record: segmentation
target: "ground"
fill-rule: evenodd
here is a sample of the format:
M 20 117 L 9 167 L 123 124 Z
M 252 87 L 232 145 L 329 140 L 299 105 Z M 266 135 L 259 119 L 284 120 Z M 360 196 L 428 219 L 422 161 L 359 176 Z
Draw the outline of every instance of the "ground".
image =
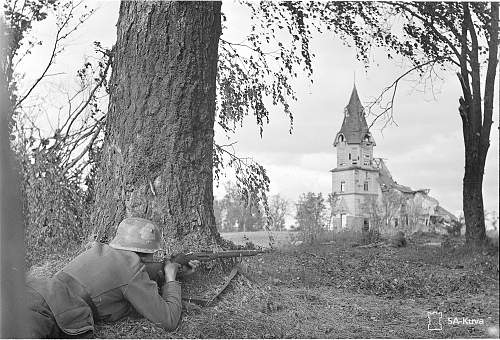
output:
M 434 235 L 422 235 L 411 238 L 407 247 L 395 248 L 382 244 L 376 247 L 353 247 L 353 239 L 334 235 L 327 241 L 313 246 L 289 244 L 297 238 L 293 233 L 282 232 L 274 235 L 280 248 L 272 252 L 244 259 L 242 265 L 248 276 L 237 274 L 224 292 L 207 307 L 186 306 L 180 325 L 175 332 L 166 332 L 144 319 L 125 319 L 113 324 L 97 324 L 96 336 L 103 338 L 406 338 L 449 338 L 498 337 L 499 310 L 498 246 L 474 251 L 465 248 L 461 239 L 447 239 Z M 232 264 L 217 264 L 183 283 L 183 297 L 196 296 L 210 299 L 223 284 Z M 222 235 L 239 243 L 251 241 L 265 245 L 269 243 L 267 232 Z M 431 326 L 443 330 L 429 330 L 428 312 L 442 313 L 442 319 L 433 320 Z M 60 261 L 51 265 L 52 270 L 61 265 Z

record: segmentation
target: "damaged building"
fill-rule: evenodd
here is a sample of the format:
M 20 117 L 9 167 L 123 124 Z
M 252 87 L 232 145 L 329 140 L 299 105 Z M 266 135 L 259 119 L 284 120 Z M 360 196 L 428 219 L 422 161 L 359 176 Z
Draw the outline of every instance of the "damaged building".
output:
M 334 196 L 333 209 L 334 215 L 331 225 L 338 230 L 346 229 L 356 231 L 376 229 L 383 233 L 392 233 L 396 231 L 403 230 L 410 232 L 423 231 L 433 231 L 445 233 L 453 226 L 457 218 L 441 206 L 437 200 L 429 195 L 430 189 L 422 189 L 414 190 L 409 187 L 397 183 L 393 178 L 383 159 L 373 157 L 373 149 L 376 144 L 374 139 L 370 132 L 366 121 L 364 108 L 361 103 L 355 85 L 349 101 L 345 108 L 343 122 L 340 130 L 336 135 L 334 142 L 337 154 L 337 167 L 331 170 L 332 176 L 332 192 Z

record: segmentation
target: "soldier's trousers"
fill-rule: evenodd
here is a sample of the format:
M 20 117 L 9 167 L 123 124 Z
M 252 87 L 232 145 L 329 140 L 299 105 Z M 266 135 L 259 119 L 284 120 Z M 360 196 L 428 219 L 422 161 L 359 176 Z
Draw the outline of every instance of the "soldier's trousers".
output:
M 94 338 L 93 332 L 90 331 L 86 333 L 74 336 L 66 334 L 59 328 L 53 315 L 48 305 L 42 296 L 32 288 L 28 286 L 27 288 L 28 314 L 28 322 L 29 338 L 36 338 L 40 339 L 53 338 Z

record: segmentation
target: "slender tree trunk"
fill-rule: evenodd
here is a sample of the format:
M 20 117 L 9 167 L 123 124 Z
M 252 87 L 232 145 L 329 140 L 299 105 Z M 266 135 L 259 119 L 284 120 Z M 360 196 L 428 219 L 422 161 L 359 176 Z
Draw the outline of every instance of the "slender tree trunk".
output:
M 95 207 L 91 218 L 95 232 L 94 237 L 105 241 L 111 238 L 118 223 L 125 217 L 136 216 L 150 219 L 162 226 L 166 250 L 173 251 L 188 248 L 204 248 L 213 246 L 219 239 L 213 211 L 213 189 L 212 156 L 214 129 L 218 43 L 221 32 L 221 2 L 158 2 L 124 1 L 121 5 L 117 28 L 117 41 L 115 47 L 106 133 L 97 181 Z

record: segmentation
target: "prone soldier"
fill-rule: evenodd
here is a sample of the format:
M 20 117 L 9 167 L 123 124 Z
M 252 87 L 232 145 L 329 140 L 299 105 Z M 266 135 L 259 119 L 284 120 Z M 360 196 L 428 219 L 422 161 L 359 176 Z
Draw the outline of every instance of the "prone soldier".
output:
M 156 281 L 151 280 L 145 268 L 144 262 L 151 261 L 155 252 L 160 249 L 160 232 L 154 223 L 146 219 L 133 217 L 124 219 L 119 225 L 115 236 L 109 245 L 96 242 L 91 248 L 80 254 L 50 279 L 31 279 L 27 281 L 27 292 L 29 315 L 29 336 L 33 338 L 46 338 L 93 337 L 94 323 L 99 320 L 114 321 L 131 314 L 135 311 L 166 330 L 172 330 L 176 328 L 181 316 L 181 285 L 175 280 L 180 264 L 167 261 L 164 266 L 165 279 L 160 296 Z M 196 270 L 200 261 L 190 261 L 189 266 L 185 266 L 184 273 L 188 275 Z

